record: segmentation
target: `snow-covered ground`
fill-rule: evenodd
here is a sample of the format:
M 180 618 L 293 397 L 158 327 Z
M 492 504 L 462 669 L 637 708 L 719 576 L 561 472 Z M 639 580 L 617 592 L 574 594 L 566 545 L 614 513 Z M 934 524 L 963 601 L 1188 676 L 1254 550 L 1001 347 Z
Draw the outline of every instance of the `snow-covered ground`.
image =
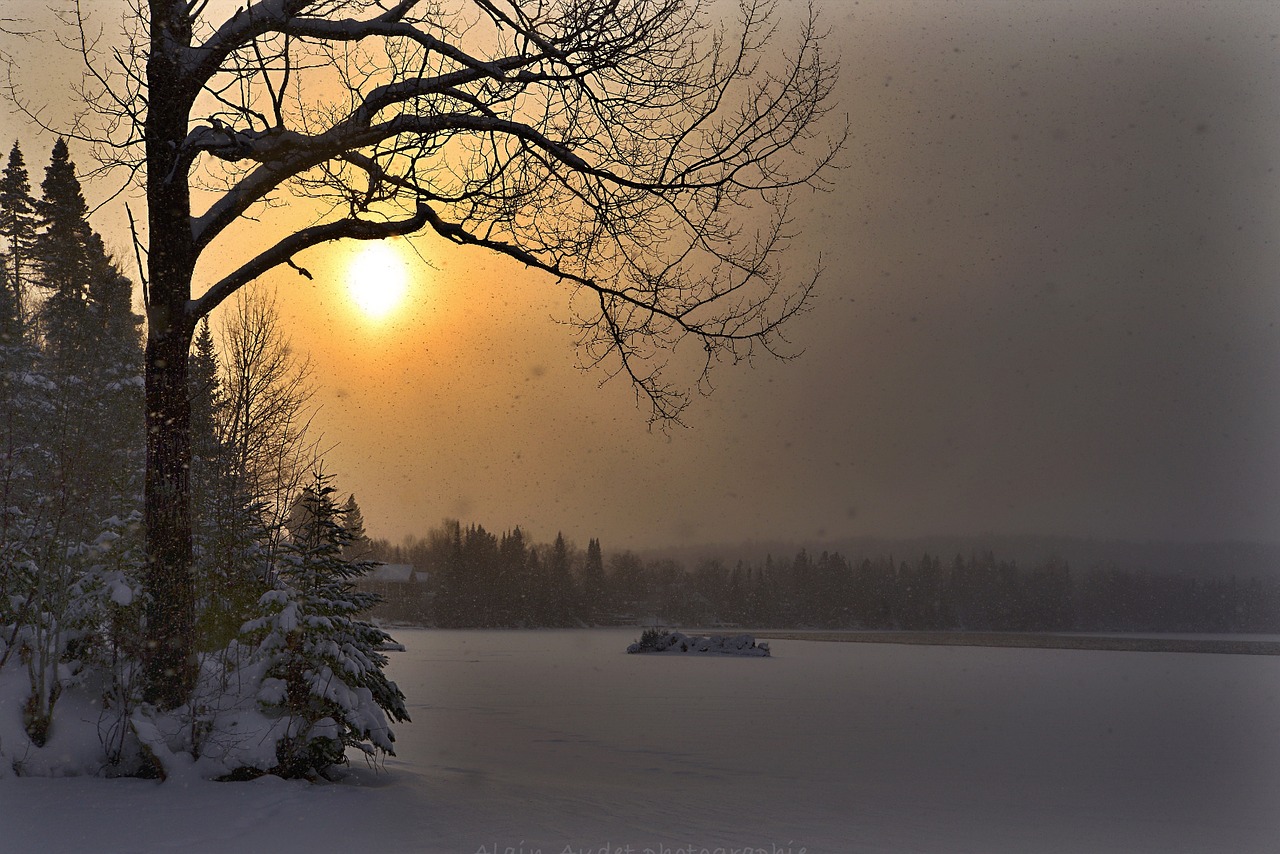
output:
M 1280 657 L 944 647 L 774 641 L 772 658 L 626 656 L 637 629 L 586 631 L 395 631 L 408 652 L 393 655 L 391 671 L 409 697 L 414 723 L 397 727 L 399 755 L 377 771 L 357 761 L 345 782 L 321 785 L 265 779 L 250 783 L 158 783 L 133 780 L 12 778 L 0 780 L 0 852 L 418 852 L 544 854 L 739 852 L 1122 852 L 1271 852 L 1280 844 Z

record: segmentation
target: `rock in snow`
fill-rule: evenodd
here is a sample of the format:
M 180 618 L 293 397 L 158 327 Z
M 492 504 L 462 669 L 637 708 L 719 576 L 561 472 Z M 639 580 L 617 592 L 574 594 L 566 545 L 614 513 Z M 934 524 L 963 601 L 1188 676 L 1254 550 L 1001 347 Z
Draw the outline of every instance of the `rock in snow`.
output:
M 652 629 L 645 631 L 639 641 L 628 646 L 627 653 L 726 655 L 757 657 L 771 656 L 768 642 L 757 643 L 750 634 L 740 634 L 732 636 L 713 635 L 709 637 L 697 636 L 688 636 L 680 632 Z

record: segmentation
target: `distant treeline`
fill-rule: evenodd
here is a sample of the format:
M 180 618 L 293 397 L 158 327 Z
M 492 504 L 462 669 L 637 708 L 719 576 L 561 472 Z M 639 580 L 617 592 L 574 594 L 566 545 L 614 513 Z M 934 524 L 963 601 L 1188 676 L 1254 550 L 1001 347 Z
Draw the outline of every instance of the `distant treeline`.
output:
M 605 556 L 594 538 L 583 551 L 559 536 L 550 544 L 533 544 L 519 528 L 499 535 L 451 520 L 425 537 L 397 546 L 375 539 L 371 556 L 388 563 L 412 563 L 427 579 L 422 583 L 378 585 L 386 600 L 377 615 L 385 619 L 444 627 L 560 627 L 628 623 L 653 619 L 672 625 L 924 630 L 1213 632 L 1280 633 L 1280 581 L 1274 578 L 1214 579 L 1097 565 L 1081 572 L 1053 557 L 1026 568 L 986 551 L 954 556 L 949 562 L 928 554 L 909 562 L 881 556 L 852 563 L 836 551 L 812 555 L 803 549 L 790 559 L 767 558 L 760 564 L 741 561 L 730 567 L 712 557 L 699 560 L 692 568 L 672 559 L 643 559 L 628 550 Z

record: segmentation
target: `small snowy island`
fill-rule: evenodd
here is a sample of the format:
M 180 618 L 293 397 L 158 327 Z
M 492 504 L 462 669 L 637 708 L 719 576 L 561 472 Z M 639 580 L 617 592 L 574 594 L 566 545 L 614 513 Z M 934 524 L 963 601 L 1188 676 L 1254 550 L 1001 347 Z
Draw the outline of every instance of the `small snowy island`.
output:
M 669 654 L 722 655 L 757 657 L 770 657 L 770 648 L 767 642 L 757 643 L 750 634 L 740 634 L 732 636 L 713 635 L 708 637 L 698 636 L 688 636 L 683 633 L 651 628 L 645 630 L 639 641 L 628 646 L 627 653 Z

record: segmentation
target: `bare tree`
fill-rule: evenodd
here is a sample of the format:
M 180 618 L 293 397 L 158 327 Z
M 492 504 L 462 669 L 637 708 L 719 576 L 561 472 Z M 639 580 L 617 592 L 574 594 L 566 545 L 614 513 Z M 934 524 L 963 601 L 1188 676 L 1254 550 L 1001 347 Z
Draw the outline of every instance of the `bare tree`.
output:
M 308 434 L 314 411 L 310 405 L 314 392 L 309 359 L 297 356 L 281 330 L 273 296 L 251 288 L 238 294 L 221 330 L 221 369 L 225 403 L 220 422 L 219 443 L 230 453 L 231 487 L 264 512 L 264 525 L 274 539 L 282 529 L 287 516 L 318 462 L 318 440 Z
M 184 702 L 193 675 L 188 409 L 185 376 L 189 343 L 198 320 L 246 284 L 281 264 L 309 276 L 296 257 L 309 247 L 339 239 L 370 240 L 428 230 L 451 242 L 502 253 L 573 287 L 572 307 L 585 362 L 630 379 L 655 421 L 674 420 L 715 363 L 783 352 L 782 324 L 806 307 L 813 278 L 788 283 L 776 261 L 788 242 L 788 205 L 792 189 L 817 186 L 844 139 L 820 132 L 836 76 L 811 11 L 788 51 L 766 51 L 781 27 L 771 0 L 739 0 L 737 23 L 720 23 L 721 7 L 692 0 L 291 0 L 131 0 L 125 29 L 135 43 L 108 55 L 76 3 L 74 47 L 85 54 L 99 121 L 78 124 L 104 166 L 125 167 L 146 191 L 147 431 L 146 522 L 151 600 L 147 698 L 167 708 Z M 237 220 L 304 196 L 318 208 L 314 223 L 254 247 L 238 267 L 196 294 L 191 285 L 204 254 L 229 252 L 227 231 Z M 666 373 L 674 345 L 690 337 L 700 345 L 700 369 L 683 381 Z M 214 194 L 204 210 L 192 210 L 195 189 Z M 210 10 L 236 6 L 219 21 Z

